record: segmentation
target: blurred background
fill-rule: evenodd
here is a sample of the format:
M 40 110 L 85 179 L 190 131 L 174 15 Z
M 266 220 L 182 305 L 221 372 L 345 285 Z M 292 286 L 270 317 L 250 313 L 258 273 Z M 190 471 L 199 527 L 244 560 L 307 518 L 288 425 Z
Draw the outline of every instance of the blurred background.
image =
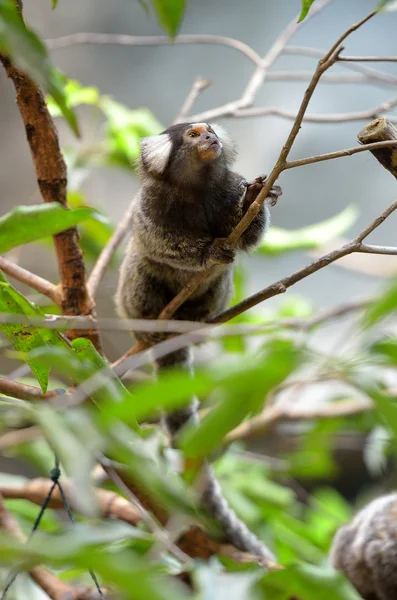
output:
M 195 114 L 240 97 L 255 67 L 246 56 L 226 46 L 197 44 L 142 47 L 111 45 L 76 45 L 50 50 L 54 63 L 84 87 L 95 86 L 101 94 L 109 96 L 129 109 L 148 108 L 164 128 L 173 121 L 197 76 L 212 79 L 212 85 L 201 94 L 191 111 Z M 291 230 L 305 227 L 336 216 L 348 206 L 355 205 L 359 216 L 344 236 L 350 238 L 371 221 L 396 198 L 395 181 L 368 152 L 353 157 L 326 162 L 288 171 L 279 180 L 284 192 L 273 212 L 273 226 Z M 301 9 L 299 0 L 216 0 L 190 0 L 180 32 L 223 35 L 246 42 L 260 55 L 264 54 L 280 33 Z M 91 106 L 81 106 L 77 111 L 83 135 L 80 141 L 75 140 L 62 120 L 58 120 L 61 144 L 73 166 L 70 172 L 71 187 L 78 188 L 84 202 L 97 207 L 108 219 L 109 227 L 117 225 L 138 188 L 132 168 L 91 163 L 90 168 L 78 169 L 78 160 L 101 142 L 103 115 Z M 47 40 L 81 31 L 141 35 L 163 34 L 153 13 L 147 14 L 138 1 L 124 0 L 61 1 L 53 12 L 47 0 L 31 0 L 23 9 L 27 23 Z M 256 314 L 278 309 L 299 296 L 316 308 L 320 309 L 369 295 L 382 287 L 390 274 L 397 272 L 397 257 L 360 255 L 322 270 L 293 287 L 285 296 L 280 296 L 255 309 Z M 0 204 L 2 214 L 19 204 L 32 204 L 41 202 L 25 134 L 16 105 L 13 87 L 0 69 Z M 270 171 L 291 128 L 291 120 L 268 117 L 219 119 L 237 141 L 239 153 L 236 169 L 249 179 Z M 375 0 L 335 0 L 298 31 L 290 44 L 327 50 L 348 27 L 373 9 Z M 323 82 L 318 86 L 308 112 L 312 114 L 353 112 L 370 109 L 397 95 L 391 84 Z M 304 123 L 291 155 L 293 159 L 355 146 L 357 133 L 368 121 Z M 257 255 L 240 259 L 247 279 L 245 293 L 252 293 L 307 264 L 315 255 L 307 250 L 274 255 Z M 396 55 L 397 13 L 383 13 L 348 38 L 345 52 L 349 55 Z M 293 111 L 298 109 L 308 81 L 271 81 L 266 82 L 256 96 L 255 106 L 272 106 Z M 12 258 L 25 267 L 53 281 L 57 282 L 57 267 L 50 246 L 33 244 L 12 253 Z M 117 279 L 115 263 L 101 284 L 98 294 L 98 315 L 114 316 L 113 296 Z M 313 72 L 317 60 L 313 58 L 287 55 L 279 57 L 270 72 Z M 104 333 L 105 347 L 109 359 L 115 359 L 131 345 L 128 334 Z M 395 246 L 395 220 L 392 216 L 371 238 L 371 242 Z M 327 327 L 314 339 L 320 348 L 336 347 L 341 330 Z M 377 69 L 397 76 L 397 65 L 392 63 L 374 64 Z M 17 364 L 3 357 L 0 364 L 2 372 L 8 372 Z M 86 251 L 87 265 L 92 266 L 95 253 Z M 351 73 L 337 65 L 332 73 Z M 351 471 L 346 476 L 353 487 Z

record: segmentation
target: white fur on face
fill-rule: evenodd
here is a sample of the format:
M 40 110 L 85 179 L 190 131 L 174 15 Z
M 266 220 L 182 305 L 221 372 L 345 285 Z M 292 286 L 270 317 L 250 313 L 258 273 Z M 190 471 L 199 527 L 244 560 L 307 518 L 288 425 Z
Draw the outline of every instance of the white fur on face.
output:
M 162 174 L 166 168 L 172 149 L 172 142 L 168 134 L 161 134 L 161 135 L 145 137 L 141 141 L 141 152 L 145 167 L 150 171 L 155 173 Z
M 235 143 L 228 133 L 221 125 L 214 123 L 210 124 L 210 125 L 222 143 L 224 152 L 226 152 L 227 156 L 228 162 L 232 162 L 235 158 L 237 154 L 237 151 Z

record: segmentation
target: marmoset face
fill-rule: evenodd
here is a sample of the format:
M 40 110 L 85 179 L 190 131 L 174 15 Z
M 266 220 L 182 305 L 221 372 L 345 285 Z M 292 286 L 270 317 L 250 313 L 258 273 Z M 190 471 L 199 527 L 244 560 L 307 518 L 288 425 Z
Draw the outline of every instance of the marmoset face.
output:
M 215 160 L 221 155 L 223 147 L 222 143 L 213 129 L 209 124 L 203 123 L 194 123 L 189 125 L 183 135 L 184 141 L 188 148 L 189 148 L 196 152 L 201 160 L 205 162 Z

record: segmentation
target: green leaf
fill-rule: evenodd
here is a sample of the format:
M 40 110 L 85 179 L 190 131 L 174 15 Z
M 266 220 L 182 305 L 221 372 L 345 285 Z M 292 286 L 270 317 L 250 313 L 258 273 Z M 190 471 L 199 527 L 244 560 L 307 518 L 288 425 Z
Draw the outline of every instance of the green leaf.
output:
M 126 167 L 131 168 L 134 164 L 140 153 L 140 141 L 142 137 L 159 134 L 163 129 L 162 126 L 148 109 L 141 109 L 131 110 L 119 103 L 108 97 L 103 97 L 100 102 L 100 106 L 107 119 L 105 127 L 105 140 L 106 150 L 110 164 L 115 164 Z
M 376 10 L 379 11 L 385 11 L 385 12 L 397 10 L 397 0 L 380 0 L 377 6 Z
M 98 89 L 95 87 L 85 87 L 75 80 L 70 79 L 65 81 L 63 91 L 67 105 L 70 107 L 76 107 L 83 104 L 92 105 L 99 105 L 100 95 Z M 52 116 L 56 117 L 61 115 L 62 113 L 59 106 L 52 97 L 49 97 L 47 101 L 47 105 Z
M 0 330 L 11 342 L 15 350 L 27 354 L 36 349 L 49 345 L 67 346 L 63 339 L 56 331 L 52 330 L 19 324 L 4 323 L 0 325 Z M 37 306 L 31 303 L 11 285 L 0 270 L 0 313 L 33 316 L 43 318 L 45 315 Z M 29 357 L 26 361 L 39 383 L 44 394 L 47 391 L 48 379 L 50 368 Z
M 74 383 L 83 384 L 90 378 L 96 378 L 95 382 L 91 382 L 93 387 L 87 393 L 93 401 L 100 406 L 108 404 L 118 403 L 132 407 L 134 402 L 133 396 L 127 390 L 118 377 L 115 377 L 108 364 L 99 354 L 89 340 L 83 338 L 79 338 L 72 341 L 72 348 L 39 348 L 30 356 L 41 365 L 54 368 Z M 129 421 L 132 426 L 137 427 L 132 411 Z
M 24 24 L 15 2 L 1 0 L 0 5 L 0 50 L 11 57 L 16 66 L 29 76 L 46 92 L 50 94 L 58 105 L 62 113 L 76 135 L 79 135 L 77 121 L 74 113 L 67 104 L 63 91 L 62 75 L 52 64 L 44 44 L 36 34 Z
M 37 205 L 27 206 L 18 206 L 11 212 L 0 217 L 0 253 L 4 253 L 17 246 L 32 242 L 44 237 L 56 234 L 71 228 L 93 215 L 93 210 L 88 208 L 81 208 L 70 210 L 56 202 Z
M 254 358 L 247 364 L 233 365 L 233 369 L 221 383 L 220 390 L 221 399 L 218 403 L 203 419 L 199 426 L 188 425 L 182 430 L 178 439 L 178 443 L 187 457 L 203 457 L 207 455 L 215 448 L 222 443 L 226 434 L 237 426 L 250 414 L 255 414 L 261 408 L 267 393 L 276 385 L 280 383 L 297 367 L 299 354 L 297 350 L 290 340 L 272 340 L 262 357 Z
M 363 316 L 362 325 L 367 328 L 371 327 L 397 309 L 397 278 L 395 278 L 385 291 L 373 302 L 370 305 Z
M 171 37 L 175 37 L 183 17 L 185 9 L 186 0 L 151 0 L 157 14 L 158 20 L 160 24 L 168 33 Z
M 273 227 L 269 231 L 259 247 L 259 252 L 272 255 L 294 250 L 303 250 L 319 248 L 320 247 L 336 237 L 345 233 L 357 219 L 358 215 L 358 210 L 353 206 L 348 206 L 340 213 L 332 218 L 310 226 L 300 229 L 291 231 Z
M 86 570 L 94 569 L 100 580 L 111 582 L 126 600 L 190 600 L 193 596 L 170 577 L 164 576 L 164 566 L 149 562 L 130 549 L 120 547 L 121 541 L 137 536 L 134 528 L 125 524 L 107 523 L 90 528 L 76 524 L 63 534 L 51 535 L 37 531 L 28 544 L 14 542 L 4 535 L 0 535 L 0 562 L 13 567 L 20 562 L 27 567 L 43 563 L 59 568 L 71 565 Z M 110 542 L 116 543 L 109 549 L 102 547 Z
M 308 13 L 311 7 L 315 0 L 301 0 L 302 4 L 302 7 L 301 12 L 299 16 L 298 22 L 300 22 L 304 20 Z
M 58 0 L 52 0 L 52 8 L 55 9 L 58 3 Z
M 91 473 L 96 463 L 98 453 L 103 450 L 104 441 L 96 430 L 87 413 L 80 409 L 69 409 L 65 415 L 61 415 L 49 406 L 43 404 L 37 407 L 36 416 L 38 422 L 51 446 L 54 450 L 72 483 L 75 490 L 74 501 L 80 512 L 87 516 L 96 516 L 98 509 L 93 488 L 91 482 Z
M 329 600 L 358 600 L 361 598 L 348 581 L 339 573 L 327 567 L 318 567 L 307 564 L 299 564 L 288 567 L 283 570 L 269 573 L 261 580 L 264 588 L 269 594 L 269 598 L 275 598 L 272 594 L 273 590 L 285 592 L 288 596 L 280 596 L 280 598 L 287 598 L 294 596 L 305 598 L 305 600 L 317 600 L 321 596 Z

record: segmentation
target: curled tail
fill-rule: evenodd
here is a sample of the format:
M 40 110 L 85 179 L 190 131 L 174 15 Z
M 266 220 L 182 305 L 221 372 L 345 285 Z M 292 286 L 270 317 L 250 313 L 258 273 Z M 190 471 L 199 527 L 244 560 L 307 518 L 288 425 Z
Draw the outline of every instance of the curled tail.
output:
M 204 508 L 213 516 L 224 532 L 225 540 L 233 545 L 241 551 L 247 552 L 265 560 L 274 561 L 275 557 L 270 551 L 257 537 L 237 516 L 229 506 L 222 493 L 221 488 L 208 463 L 205 467 L 205 483 L 201 501 Z M 189 421 L 198 423 L 198 401 L 194 398 L 191 403 L 185 408 L 166 415 L 165 420 L 166 425 L 172 440 L 180 429 Z M 156 360 L 157 369 L 164 369 L 177 366 L 186 368 L 192 371 L 191 349 L 184 348 Z

